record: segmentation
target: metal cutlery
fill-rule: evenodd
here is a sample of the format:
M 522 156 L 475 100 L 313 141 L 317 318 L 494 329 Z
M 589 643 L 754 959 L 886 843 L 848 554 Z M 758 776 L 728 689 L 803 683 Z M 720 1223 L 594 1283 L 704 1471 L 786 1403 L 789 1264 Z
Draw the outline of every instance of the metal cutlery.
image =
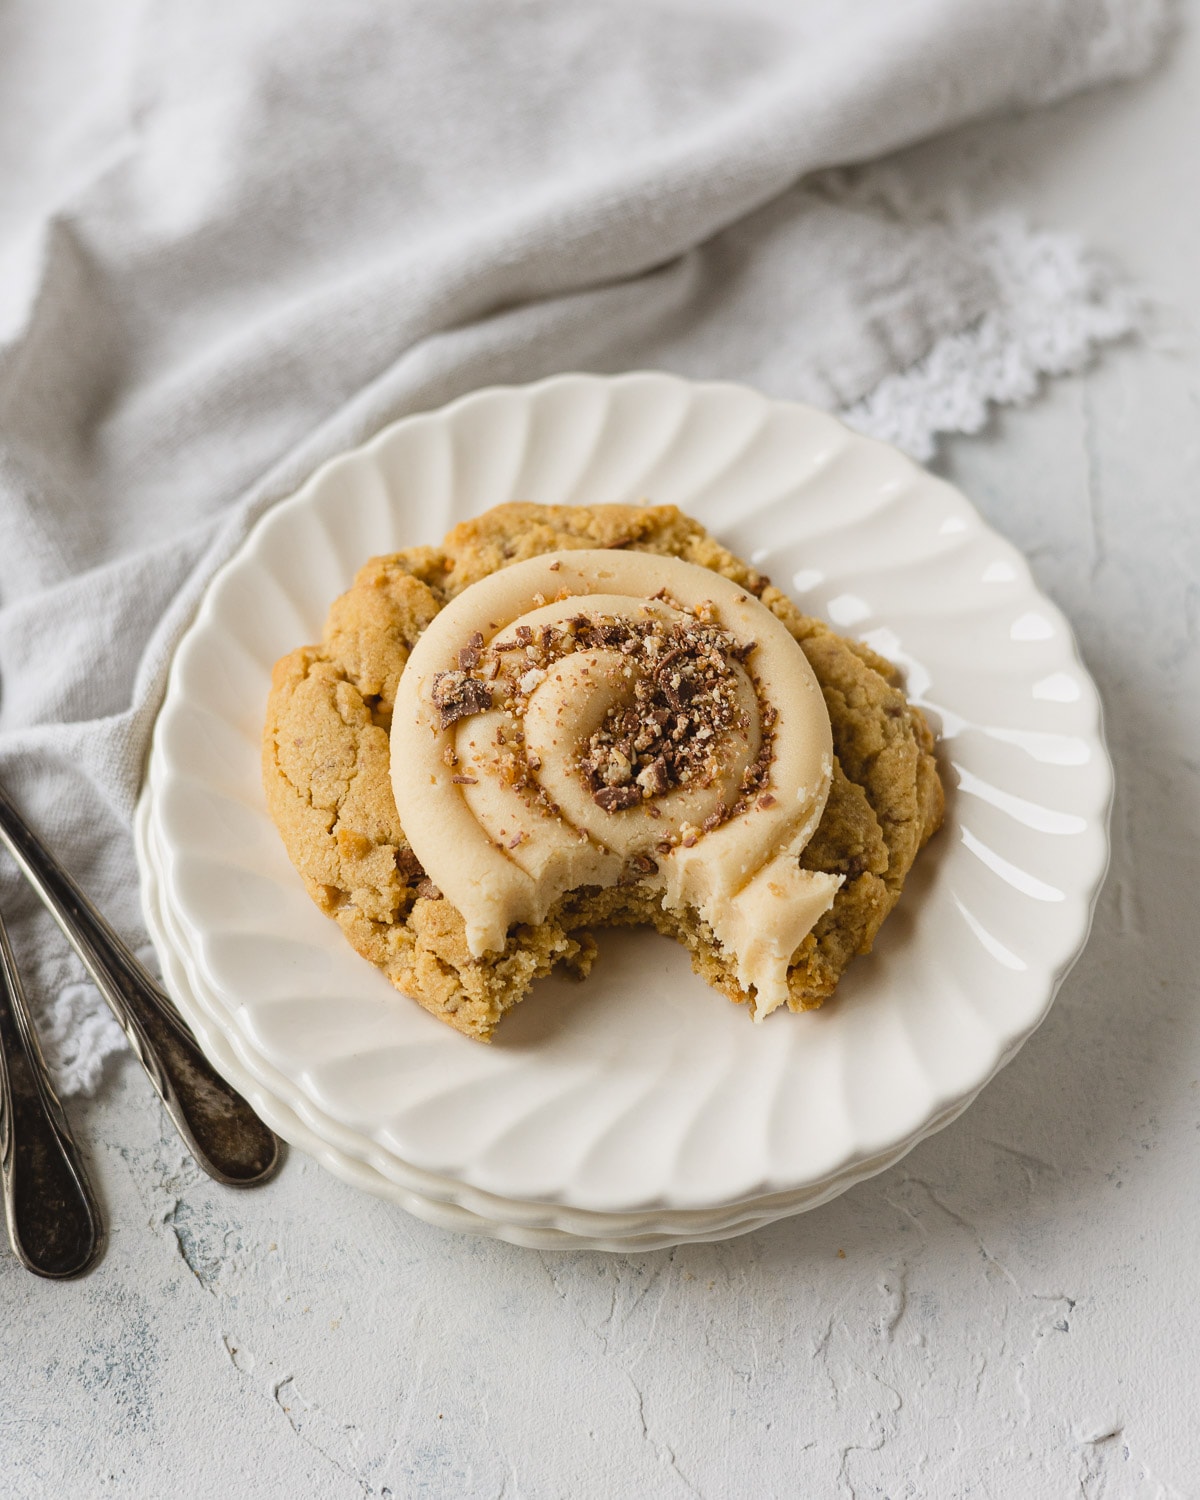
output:
M 61 1106 L 49 1079 L 6 929 L 0 917 L 0 1174 L 10 1238 L 15 1253 L 27 1269 L 47 1278 L 64 1279 L 80 1275 L 93 1265 L 102 1247 L 101 1221 L 91 1188 Z
M 245 1101 L 209 1064 L 170 1000 L 28 826 L 0 786 L 0 838 L 84 964 L 86 970 L 112 1010 L 197 1163 L 217 1181 L 234 1186 L 253 1186 L 271 1177 L 280 1160 L 280 1143 Z M 35 1084 L 37 1069 L 29 1058 L 41 1059 L 7 944 L 4 959 L 13 1019 L 7 1031 L 23 1045 L 8 1048 L 11 1074 L 21 1081 L 21 1101 L 37 1096 L 45 1105 L 65 1161 L 70 1137 L 49 1083 Z M 9 1105 L 8 1134 L 23 1133 L 34 1107 Z M 9 1149 L 40 1163 L 56 1159 L 53 1151 L 18 1145 Z

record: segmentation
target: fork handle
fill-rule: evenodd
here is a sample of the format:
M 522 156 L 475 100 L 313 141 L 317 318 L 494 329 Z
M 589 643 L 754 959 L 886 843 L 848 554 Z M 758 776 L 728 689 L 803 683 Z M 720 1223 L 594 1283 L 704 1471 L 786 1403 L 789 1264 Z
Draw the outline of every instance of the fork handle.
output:
M 199 1165 L 216 1180 L 234 1186 L 252 1186 L 269 1178 L 279 1163 L 279 1141 L 245 1101 L 210 1065 L 174 1005 L 24 821 L 0 787 L 0 838 L 67 938 L 119 1022 L 167 1110 Z
M 102 1246 L 101 1221 L 91 1188 L 60 1104 L 50 1082 L 4 924 L 0 918 L 0 1170 L 9 1236 L 14 1251 L 27 1270 L 51 1279 L 65 1279 L 83 1274 L 96 1261 Z

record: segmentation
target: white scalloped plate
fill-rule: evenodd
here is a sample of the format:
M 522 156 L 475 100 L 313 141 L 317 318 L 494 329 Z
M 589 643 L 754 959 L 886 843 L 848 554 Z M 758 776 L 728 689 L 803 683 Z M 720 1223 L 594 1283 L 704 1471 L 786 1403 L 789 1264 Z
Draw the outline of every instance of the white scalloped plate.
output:
M 612 1215 L 712 1212 L 859 1177 L 959 1110 L 1037 1025 L 1085 936 L 1104 865 L 1111 778 L 1096 695 L 1060 613 L 1037 592 L 1024 562 L 955 491 L 891 449 L 853 434 L 828 416 L 735 387 L 638 374 L 611 379 L 570 375 L 525 388 L 482 391 L 439 412 L 405 420 L 320 470 L 299 494 L 270 512 L 215 581 L 177 655 L 156 733 L 147 792 L 161 845 L 163 894 L 180 942 L 240 1048 L 287 1080 L 318 1118 L 407 1170 L 505 1201 Z M 925 853 L 871 957 L 855 963 L 833 1003 L 806 1017 L 778 1013 L 760 1028 L 692 976 L 681 951 L 650 934 L 603 934 L 601 963 L 585 986 L 549 980 L 507 1020 L 492 1048 L 467 1042 L 394 993 L 311 905 L 266 814 L 259 782 L 258 740 L 272 662 L 297 644 L 318 638 L 327 606 L 369 554 L 438 539 L 453 522 L 508 498 L 569 503 L 675 501 L 793 591 L 805 607 L 868 639 L 907 669 L 910 690 L 944 725 L 943 763 L 952 789 L 946 827 Z
M 797 1193 L 766 1197 L 718 1212 L 607 1214 L 502 1199 L 409 1167 L 321 1114 L 289 1082 L 241 1043 L 230 1019 L 189 962 L 186 947 L 162 898 L 160 862 L 148 798 L 142 797 L 136 812 L 134 834 L 142 881 L 142 904 L 148 930 L 162 961 L 164 981 L 209 1056 L 276 1132 L 353 1186 L 394 1201 L 419 1218 L 438 1227 L 481 1234 L 536 1249 L 584 1249 L 624 1253 L 734 1237 L 819 1205 L 895 1162 L 916 1143 L 908 1140 L 876 1160 L 859 1163 L 846 1173 Z M 930 1122 L 922 1137 L 944 1127 L 969 1101 Z
M 318 1131 L 306 1123 L 304 1105 L 298 1113 L 284 1101 L 292 1090 L 278 1074 L 268 1083 L 261 1082 L 262 1064 L 252 1073 L 240 1062 L 229 1022 L 210 1001 L 201 1001 L 202 987 L 190 973 L 161 901 L 161 885 L 149 826 L 147 798 L 141 800 L 134 829 L 142 880 L 142 905 L 150 936 L 161 958 L 164 980 L 208 1056 L 278 1134 L 350 1185 L 397 1203 L 418 1218 L 441 1228 L 484 1235 L 540 1250 L 587 1249 L 612 1252 L 651 1251 L 684 1242 L 703 1242 L 748 1233 L 794 1210 L 775 1205 L 760 1214 L 746 1214 L 718 1224 L 669 1222 L 670 1216 L 655 1220 L 641 1216 L 566 1215 L 542 1208 L 492 1200 L 493 1216 L 473 1211 L 444 1194 L 427 1195 L 402 1185 L 353 1152 L 331 1145 L 327 1135 L 345 1134 L 326 1121 Z M 583 1229 L 567 1229 L 562 1219 L 584 1219 Z M 369 1142 L 355 1141 L 354 1149 L 370 1154 Z M 832 1197 L 844 1189 L 833 1185 L 824 1197 Z

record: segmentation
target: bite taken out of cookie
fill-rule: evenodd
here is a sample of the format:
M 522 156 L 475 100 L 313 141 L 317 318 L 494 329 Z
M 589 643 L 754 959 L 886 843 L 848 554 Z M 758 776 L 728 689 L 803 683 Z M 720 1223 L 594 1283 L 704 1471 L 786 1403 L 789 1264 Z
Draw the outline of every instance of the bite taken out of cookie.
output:
M 505 505 L 453 528 L 439 548 L 413 548 L 370 560 L 330 610 L 321 643 L 297 649 L 275 665 L 263 739 L 263 775 L 269 811 L 310 894 L 358 951 L 404 993 L 465 1034 L 484 1040 L 537 979 L 560 965 L 583 977 L 596 959 L 596 928 L 643 923 L 686 945 L 695 971 L 755 1015 L 820 1006 L 855 956 L 867 952 L 944 808 L 930 729 L 886 661 L 812 618 L 675 507 Z

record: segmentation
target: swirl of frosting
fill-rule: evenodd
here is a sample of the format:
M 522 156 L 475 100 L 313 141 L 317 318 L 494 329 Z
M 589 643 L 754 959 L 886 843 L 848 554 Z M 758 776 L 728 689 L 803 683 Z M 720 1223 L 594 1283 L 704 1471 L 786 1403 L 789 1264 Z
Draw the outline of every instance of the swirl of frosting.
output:
M 797 858 L 819 823 L 833 774 L 829 715 L 806 657 L 785 627 L 759 600 L 725 577 L 675 558 L 639 552 L 580 550 L 548 554 L 509 566 L 468 587 L 436 616 L 413 649 L 398 686 L 391 735 L 393 789 L 401 823 L 427 875 L 463 917 L 469 949 L 476 958 L 503 948 L 514 923 L 538 923 L 568 890 L 635 883 L 659 892 L 665 908 L 698 912 L 728 956 L 758 1020 L 787 999 L 787 970 L 799 944 L 832 901 L 841 878 L 802 870 Z

